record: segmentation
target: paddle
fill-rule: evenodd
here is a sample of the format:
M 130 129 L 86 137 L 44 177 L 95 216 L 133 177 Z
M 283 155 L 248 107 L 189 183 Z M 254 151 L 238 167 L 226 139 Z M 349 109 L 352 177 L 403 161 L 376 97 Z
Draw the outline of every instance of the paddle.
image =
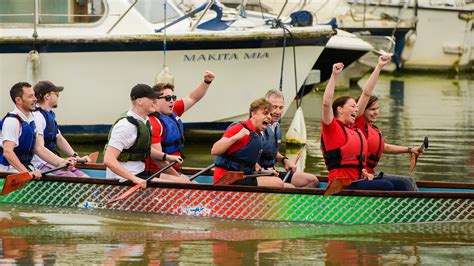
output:
M 420 152 L 418 155 L 412 154 L 411 153 L 410 162 L 410 176 L 413 176 L 413 174 L 415 167 L 417 163 L 417 158 L 418 160 L 419 154 L 420 154 L 425 150 L 423 149 L 427 149 L 429 145 L 429 141 L 428 136 L 425 136 L 424 139 L 423 143 L 420 147 Z
M 200 171 L 196 173 L 190 177 L 190 181 L 192 181 L 199 176 L 205 172 L 209 170 L 215 166 L 215 165 L 213 162 L 212 164 L 208 166 Z
M 274 174 L 272 173 L 264 173 L 260 174 L 248 175 L 244 176 L 242 171 L 229 171 L 213 185 L 230 185 L 240 180 L 247 178 L 255 178 L 263 176 L 271 176 Z
M 113 199 L 108 201 L 107 204 L 109 204 L 117 201 L 122 200 L 128 197 L 141 187 L 141 186 L 139 183 L 128 190 L 124 193 L 117 197 Z M 154 178 L 158 176 L 165 171 L 170 168 L 178 162 L 174 161 L 161 169 L 146 179 L 145 179 L 147 183 Z
M 323 196 L 328 196 L 339 193 L 341 191 L 346 187 L 352 183 L 352 181 L 350 178 L 342 177 L 340 178 L 336 178 L 332 180 L 332 181 L 325 191 Z
M 297 156 L 294 162 L 295 166 L 297 164 L 301 156 L 306 144 L 304 144 L 301 148 L 297 155 Z M 292 169 L 290 169 L 286 174 L 283 180 L 283 182 L 286 182 L 290 175 L 292 171 Z
M 33 180 L 33 175 L 29 172 L 21 172 L 23 173 L 18 173 L 12 174 L 7 176 L 3 187 L 1 195 L 5 195 L 22 187 L 28 183 L 32 178 Z M 68 163 L 64 165 L 60 166 L 47 170 L 41 172 L 42 175 L 50 173 L 68 167 Z

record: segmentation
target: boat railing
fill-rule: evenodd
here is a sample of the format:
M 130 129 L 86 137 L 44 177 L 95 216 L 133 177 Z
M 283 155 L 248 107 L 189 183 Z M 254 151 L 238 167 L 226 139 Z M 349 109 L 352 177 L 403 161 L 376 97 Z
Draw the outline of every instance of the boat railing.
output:
M 119 18 L 111 27 L 106 33 L 109 34 L 122 20 L 130 11 L 133 7 L 137 4 L 138 0 L 135 0 L 128 8 Z

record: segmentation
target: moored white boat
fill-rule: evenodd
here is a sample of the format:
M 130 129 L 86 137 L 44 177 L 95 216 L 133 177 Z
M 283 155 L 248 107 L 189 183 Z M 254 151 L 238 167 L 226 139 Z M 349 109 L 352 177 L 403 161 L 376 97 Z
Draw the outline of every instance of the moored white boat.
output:
M 348 0 L 352 7 L 360 11 L 369 8 L 376 14 L 386 14 L 396 17 L 399 13 L 403 6 L 407 5 L 407 11 L 403 14 L 402 19 L 416 19 L 416 30 L 412 36 L 408 37 L 404 55 L 406 60 L 403 65 L 406 69 L 427 70 L 452 70 L 457 71 L 469 68 L 472 63 L 473 38 L 474 33 L 473 22 L 474 21 L 473 10 L 474 4 L 463 1 L 441 0 L 436 1 L 420 0 L 398 1 L 356 1 Z
M 58 123 L 65 126 L 62 132 L 87 133 L 106 133 L 117 115 L 128 108 L 130 87 L 138 83 L 154 83 L 155 76 L 162 70 L 164 58 L 164 42 L 166 38 L 166 62 L 175 78 L 176 93 L 179 97 L 185 95 L 202 81 L 202 73 L 207 69 L 214 71 L 217 77 L 204 99 L 182 118 L 185 123 L 194 125 L 231 121 L 247 115 L 249 102 L 261 96 L 269 89 L 279 87 L 284 38 L 283 29 L 273 29 L 261 19 L 240 17 L 232 14 L 224 14 L 224 19 L 217 16 L 218 12 L 208 11 L 199 22 L 200 12 L 194 17 L 189 17 L 172 3 L 168 3 L 167 13 L 168 23 L 166 34 L 154 31 L 164 26 L 163 1 L 139 1 L 142 5 L 133 6 L 134 1 L 123 0 L 91 1 L 96 4 L 94 10 L 89 9 L 82 13 L 76 3 L 66 8 L 69 12 L 58 14 L 43 9 L 30 13 L 33 9 L 19 10 L 16 22 L 14 13 L 0 15 L 0 68 L 2 95 L 8 95 L 9 88 L 18 81 L 44 79 L 50 80 L 65 87 L 58 111 Z M 294 38 L 297 66 L 297 86 L 301 86 L 329 38 L 335 33 L 330 26 L 315 26 L 313 27 L 289 28 Z M 287 48 L 283 77 L 283 93 L 288 100 L 295 97 L 295 79 L 293 65 L 293 53 Z M 11 99 L 2 96 L 0 111 L 4 113 L 12 108 Z M 39 59 L 28 59 L 28 53 L 33 50 L 39 51 Z M 173 25 L 170 23 L 183 15 L 183 20 Z M 15 1 L 5 1 L 4 6 Z M 34 20 L 37 13 L 36 23 L 27 23 Z M 289 39 L 286 45 L 294 45 Z M 32 3 L 28 2 L 28 8 L 32 8 Z

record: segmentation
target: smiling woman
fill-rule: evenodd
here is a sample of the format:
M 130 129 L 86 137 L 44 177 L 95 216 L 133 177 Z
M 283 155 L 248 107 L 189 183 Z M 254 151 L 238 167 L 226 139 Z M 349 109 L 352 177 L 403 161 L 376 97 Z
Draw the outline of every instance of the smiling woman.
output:
M 376 67 L 370 77 L 357 103 L 354 98 L 347 96 L 339 97 L 331 104 L 334 92 L 337 75 L 343 70 L 344 65 L 340 63 L 333 64 L 333 71 L 324 93 L 322 111 L 322 125 L 321 146 L 326 166 L 329 171 L 328 175 L 328 179 L 330 183 L 336 178 L 347 179 L 349 184 L 346 188 L 353 189 L 376 190 L 407 190 L 405 184 L 399 180 L 373 180 L 373 175 L 369 174 L 365 168 L 366 166 L 367 142 L 363 132 L 358 128 L 353 126 L 358 114 L 360 115 L 359 110 L 364 110 L 369 100 L 380 72 L 384 65 L 391 61 L 389 56 L 381 56 Z

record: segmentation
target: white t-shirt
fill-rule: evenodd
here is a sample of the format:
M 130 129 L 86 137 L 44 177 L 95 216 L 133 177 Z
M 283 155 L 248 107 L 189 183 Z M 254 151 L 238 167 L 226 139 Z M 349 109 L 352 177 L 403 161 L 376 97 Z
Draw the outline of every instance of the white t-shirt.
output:
M 115 148 L 121 151 L 128 149 L 133 146 L 137 137 L 137 129 L 135 125 L 131 124 L 126 118 L 122 119 L 113 127 L 110 138 L 107 145 Z M 119 162 L 123 167 L 135 175 L 140 173 L 145 170 L 145 163 L 141 161 L 129 161 L 125 162 Z M 126 179 L 114 173 L 108 168 L 106 170 L 106 178 L 120 179 L 121 181 L 125 181 Z M 131 116 L 141 122 L 146 124 L 148 117 L 144 119 L 135 113 L 130 110 L 127 113 L 128 116 Z
M 7 140 L 14 142 L 16 148 L 19 144 L 19 138 L 21 134 L 21 127 L 18 119 L 14 117 L 7 117 L 4 121 L 1 129 L 0 130 L 0 146 L 3 147 L 3 142 Z M 10 113 L 19 115 L 21 119 L 29 123 L 33 121 L 34 119 L 33 113 L 29 112 L 27 117 L 15 106 L 14 110 Z M 5 166 L 0 163 L 0 171 L 5 172 L 17 172 L 16 169 L 11 166 Z
M 35 134 L 39 135 L 44 136 L 44 132 L 46 128 L 46 120 L 40 111 L 35 111 L 33 113 L 35 121 L 37 133 Z M 40 158 L 40 157 L 35 154 L 32 160 L 32 162 L 33 166 L 37 168 L 39 167 L 46 162 Z M 60 135 L 61 134 L 60 132 L 56 135 Z

